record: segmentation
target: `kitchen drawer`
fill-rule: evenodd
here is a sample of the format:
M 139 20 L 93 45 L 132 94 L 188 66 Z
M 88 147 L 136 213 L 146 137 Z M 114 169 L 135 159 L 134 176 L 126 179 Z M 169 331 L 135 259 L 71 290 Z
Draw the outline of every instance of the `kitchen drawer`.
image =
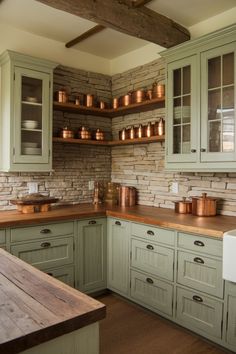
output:
M 147 274 L 142 274 L 138 272 L 131 270 L 131 297 L 154 310 L 156 310 L 168 315 L 171 316 L 173 311 L 172 306 L 173 290 L 173 286 L 163 281 L 151 276 Z
M 201 256 L 194 254 L 181 251 L 178 251 L 178 261 L 177 282 L 200 291 L 222 298 L 223 298 L 223 288 L 224 282 L 222 278 L 222 260 L 209 258 L 205 256 Z
M 11 253 L 19 258 L 32 265 L 42 270 L 49 268 L 57 267 L 72 263 L 73 261 L 73 237 L 65 237 L 63 238 L 51 238 L 44 240 L 39 241 L 13 245 L 11 247 Z
M 0 245 L 3 244 L 7 243 L 6 242 L 6 237 L 5 230 L 3 229 L 1 230 L 0 231 Z
M 74 233 L 74 226 L 73 222 L 66 222 L 64 223 L 45 224 L 34 226 L 32 226 L 20 228 L 15 228 L 11 229 L 11 242 L 29 241 L 43 238 L 48 237 L 56 236 L 60 236 L 72 234 Z
M 164 247 L 154 243 L 142 241 L 137 239 L 131 238 L 131 249 L 132 253 L 131 266 L 152 274 L 168 280 L 173 281 L 173 276 L 174 254 L 174 250 Z
M 222 334 L 222 328 L 223 305 L 220 301 L 211 298 L 200 293 L 184 289 L 177 287 L 177 307 L 176 318 L 180 324 L 188 328 L 199 332 L 204 335 L 209 335 L 213 336 L 217 338 L 221 338 Z
M 178 247 L 181 248 L 187 249 L 193 251 L 207 254 L 215 256 L 222 257 L 222 240 L 218 240 L 201 236 L 188 234 L 184 233 L 178 233 Z
M 62 268 L 52 269 L 46 270 L 45 273 L 71 286 L 72 287 L 74 287 L 74 266 L 66 266 Z
M 164 229 L 141 224 L 132 223 L 131 234 L 135 236 L 141 237 L 154 242 L 157 242 L 169 245 L 174 246 L 175 238 L 175 232 L 171 230 Z

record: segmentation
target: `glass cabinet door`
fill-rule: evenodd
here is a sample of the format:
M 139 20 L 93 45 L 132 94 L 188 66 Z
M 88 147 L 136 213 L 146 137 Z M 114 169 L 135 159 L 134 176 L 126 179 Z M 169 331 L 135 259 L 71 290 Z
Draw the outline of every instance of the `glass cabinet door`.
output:
M 15 105 L 14 118 L 15 122 L 14 141 L 14 162 L 19 163 L 47 163 L 48 159 L 48 152 L 49 146 L 48 142 L 49 122 L 50 113 L 49 108 L 50 93 L 49 86 L 49 75 L 47 74 L 24 68 L 16 67 L 15 72 L 14 101 Z
M 202 126 L 201 157 L 201 161 L 231 161 L 235 160 L 235 131 L 235 61 L 236 56 L 235 43 L 202 53 L 201 62 L 203 72 L 202 81 L 202 107 L 201 122 Z
M 196 59 L 194 56 L 189 58 L 172 63 L 168 65 L 168 128 L 168 161 L 189 162 L 196 160 L 197 151 L 196 146 L 197 142 L 196 117 L 197 113 L 196 104 L 197 100 L 196 93 Z

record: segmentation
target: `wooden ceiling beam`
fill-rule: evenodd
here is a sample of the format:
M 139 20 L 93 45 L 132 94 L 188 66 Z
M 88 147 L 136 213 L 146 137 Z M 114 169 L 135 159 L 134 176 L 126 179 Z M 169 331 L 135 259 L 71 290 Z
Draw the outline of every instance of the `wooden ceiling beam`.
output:
M 106 28 L 105 26 L 101 25 L 97 25 L 93 27 L 79 36 L 77 37 L 65 44 L 66 47 L 69 48 L 88 38 L 97 33 L 98 33 Z
M 52 7 L 92 21 L 99 24 L 113 29 L 120 32 L 149 41 L 167 48 L 171 47 L 190 39 L 190 35 L 187 29 L 168 18 L 151 10 L 144 6 L 131 8 L 120 0 L 81 0 L 77 1 L 71 0 L 35 0 Z

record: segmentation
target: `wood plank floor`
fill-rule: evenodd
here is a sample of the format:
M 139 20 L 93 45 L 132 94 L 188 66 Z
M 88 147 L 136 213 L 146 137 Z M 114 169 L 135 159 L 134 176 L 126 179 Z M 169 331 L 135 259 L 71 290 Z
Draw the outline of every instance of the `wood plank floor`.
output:
M 101 354 L 217 354 L 230 353 L 230 351 L 225 350 L 178 326 L 134 304 L 129 302 L 113 294 L 99 296 L 98 300 L 107 305 L 107 317 L 100 322 L 100 332 Z

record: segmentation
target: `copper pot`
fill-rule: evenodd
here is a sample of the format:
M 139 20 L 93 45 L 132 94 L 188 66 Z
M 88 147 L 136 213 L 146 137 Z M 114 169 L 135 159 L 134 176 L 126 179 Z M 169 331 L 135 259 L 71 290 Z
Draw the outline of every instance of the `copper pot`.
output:
M 90 140 L 91 138 L 91 133 L 86 127 L 82 126 L 80 130 L 78 132 L 78 138 L 84 140 Z
M 117 109 L 119 106 L 119 99 L 117 98 L 113 98 L 112 105 L 113 109 Z
M 129 93 L 125 95 L 121 97 L 120 98 L 120 105 L 123 106 L 127 106 L 131 104 L 131 93 Z
M 68 96 L 65 90 L 58 90 L 60 91 L 56 91 L 55 94 L 55 100 L 60 103 L 66 103 L 68 100 Z
M 95 135 L 95 139 L 98 140 L 104 140 L 104 133 L 99 129 L 97 129 Z
M 184 196 L 183 199 L 179 201 L 174 202 L 175 204 L 175 212 L 178 213 L 184 214 L 188 214 L 192 213 L 192 202 L 190 200 L 186 200 L 186 199 Z
M 161 98 L 165 96 L 165 86 L 164 84 L 160 84 L 156 82 L 153 85 L 152 91 L 153 93 L 153 98 Z
M 85 94 L 84 97 L 84 101 L 83 99 L 84 106 L 89 107 L 93 107 L 94 103 L 94 95 L 90 94 Z
M 145 136 L 144 127 L 140 124 L 139 126 L 135 128 L 135 137 L 137 138 L 141 138 Z
M 74 132 L 67 127 L 64 127 L 60 132 L 60 137 L 65 139 L 70 138 L 74 138 Z
M 104 101 L 100 101 L 99 104 L 99 108 L 101 109 L 105 109 L 106 107 L 106 105 Z
M 119 131 L 119 139 L 124 141 L 126 138 L 126 130 L 124 127 L 123 129 Z
M 142 89 L 138 89 L 140 90 L 133 91 L 132 94 L 132 103 L 140 103 L 145 100 L 145 91 Z
M 216 215 L 217 207 L 217 198 L 207 196 L 207 193 L 202 193 L 202 196 L 200 197 L 192 197 L 192 213 L 193 215 L 202 216 L 214 216 Z
M 132 187 L 124 186 L 120 186 L 119 191 L 119 205 L 123 207 L 127 207 L 134 206 L 136 203 L 136 188 Z
M 150 137 L 153 136 L 153 132 L 154 134 L 153 130 L 153 126 L 150 121 L 147 125 L 146 127 L 145 125 L 145 135 L 146 137 Z

